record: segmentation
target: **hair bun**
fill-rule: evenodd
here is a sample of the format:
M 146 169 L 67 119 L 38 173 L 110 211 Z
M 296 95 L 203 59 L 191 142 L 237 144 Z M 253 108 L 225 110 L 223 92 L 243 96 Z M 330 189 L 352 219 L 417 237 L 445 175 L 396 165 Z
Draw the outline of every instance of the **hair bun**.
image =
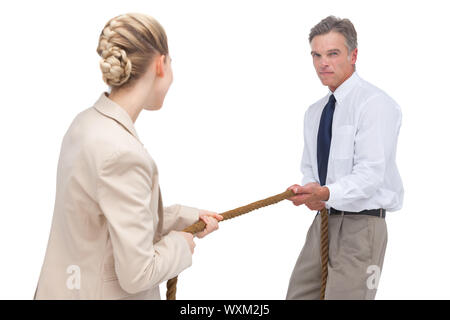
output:
M 147 72 L 148 66 L 158 54 L 168 56 L 168 50 L 167 37 L 163 28 L 153 17 L 144 14 L 136 13 L 127 13 L 115 17 L 109 20 L 105 25 L 100 35 L 96 51 L 101 58 L 100 65 L 104 81 L 107 85 L 116 89 L 123 86 L 131 86 Z
M 126 51 L 116 46 L 112 46 L 101 51 L 101 56 L 100 67 L 103 74 L 103 79 L 108 85 L 113 86 L 119 86 L 126 82 L 129 78 L 131 74 L 132 69 L 132 65 L 131 61 L 127 56 Z

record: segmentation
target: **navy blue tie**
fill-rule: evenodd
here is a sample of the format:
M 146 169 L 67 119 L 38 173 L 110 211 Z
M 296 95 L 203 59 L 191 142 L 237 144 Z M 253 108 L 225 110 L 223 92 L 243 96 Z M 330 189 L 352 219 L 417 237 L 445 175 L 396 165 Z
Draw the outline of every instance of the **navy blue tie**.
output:
M 334 96 L 335 95 L 331 95 L 323 111 L 321 116 L 317 139 L 317 156 L 318 170 L 321 187 L 326 184 L 327 171 L 328 165 L 329 153 L 332 135 L 332 126 L 333 116 L 335 108 L 335 104 L 336 100 Z

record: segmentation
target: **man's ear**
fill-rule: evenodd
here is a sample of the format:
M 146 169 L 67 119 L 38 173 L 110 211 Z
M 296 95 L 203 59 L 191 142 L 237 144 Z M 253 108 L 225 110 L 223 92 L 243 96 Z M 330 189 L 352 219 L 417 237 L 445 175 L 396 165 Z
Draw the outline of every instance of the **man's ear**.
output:
M 164 72 L 164 67 L 165 55 L 162 55 L 157 59 L 156 64 L 156 75 L 159 77 L 164 77 L 165 71 Z
M 356 63 L 358 51 L 358 48 L 356 48 L 352 51 L 351 56 L 351 64 L 355 65 Z

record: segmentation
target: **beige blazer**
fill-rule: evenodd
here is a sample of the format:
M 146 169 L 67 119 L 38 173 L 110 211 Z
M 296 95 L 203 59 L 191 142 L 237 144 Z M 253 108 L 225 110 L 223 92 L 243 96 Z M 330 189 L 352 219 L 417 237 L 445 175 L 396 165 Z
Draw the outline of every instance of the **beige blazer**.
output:
M 34 299 L 160 299 L 159 284 L 175 276 L 192 264 L 192 257 L 188 243 L 180 233 L 173 230 L 181 230 L 199 219 L 199 209 L 178 205 L 164 208 L 158 181 L 158 171 L 155 163 L 139 139 L 131 119 L 125 110 L 102 93 L 94 106 L 85 110 L 77 115 L 63 138 L 57 172 L 56 198 L 50 236 Z

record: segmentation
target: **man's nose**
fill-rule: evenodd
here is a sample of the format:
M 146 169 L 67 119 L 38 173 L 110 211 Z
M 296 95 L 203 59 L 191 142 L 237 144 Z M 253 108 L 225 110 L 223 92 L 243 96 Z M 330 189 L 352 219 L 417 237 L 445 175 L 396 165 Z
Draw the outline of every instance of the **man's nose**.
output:
M 329 66 L 329 63 L 327 58 L 323 57 L 320 59 L 319 66 L 322 69 L 324 69 Z

